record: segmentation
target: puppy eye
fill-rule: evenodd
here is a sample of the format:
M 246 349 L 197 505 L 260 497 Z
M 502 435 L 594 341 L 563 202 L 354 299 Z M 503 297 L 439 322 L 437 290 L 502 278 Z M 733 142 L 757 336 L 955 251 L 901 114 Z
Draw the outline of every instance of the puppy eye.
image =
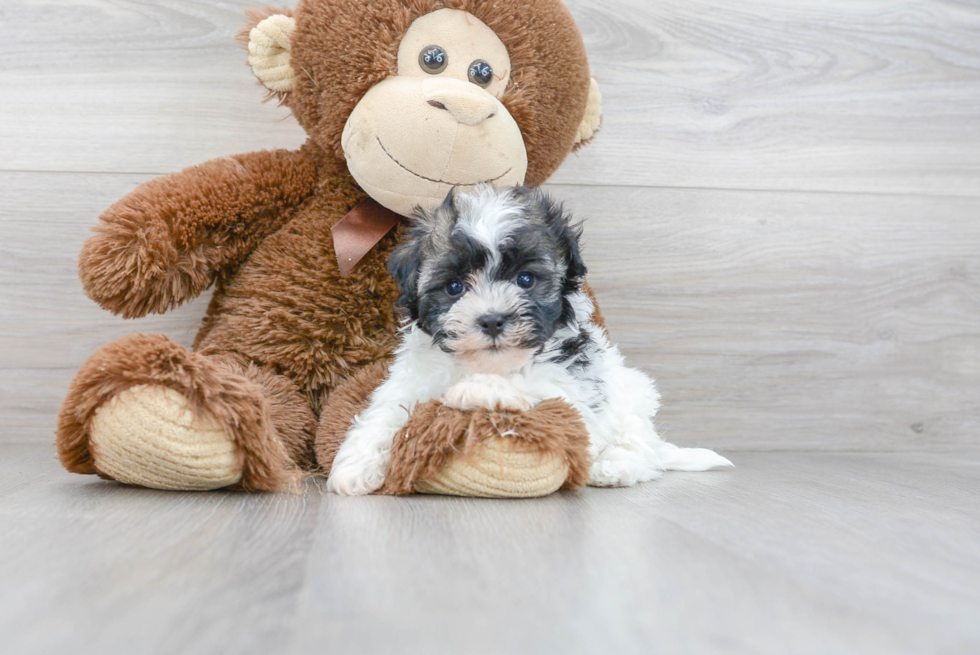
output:
M 529 272 L 522 272 L 517 276 L 516 280 L 516 284 L 520 287 L 524 289 L 529 289 L 534 286 L 535 279 L 533 275 Z
M 472 62 L 468 70 L 468 75 L 469 81 L 482 87 L 488 86 L 492 80 L 493 71 L 490 65 L 486 62 L 482 60 L 477 60 Z
M 446 291 L 449 296 L 455 297 L 461 295 L 465 289 L 465 285 L 461 281 L 457 280 L 451 280 L 446 286 Z
M 448 54 L 439 45 L 431 45 L 422 49 L 419 55 L 419 63 L 421 68 L 427 73 L 435 75 L 445 70 L 448 64 Z

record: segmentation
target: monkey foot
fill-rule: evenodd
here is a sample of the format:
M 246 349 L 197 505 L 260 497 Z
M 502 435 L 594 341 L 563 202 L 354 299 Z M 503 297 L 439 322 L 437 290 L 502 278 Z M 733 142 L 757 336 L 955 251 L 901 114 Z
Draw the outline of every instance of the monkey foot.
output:
M 450 495 L 506 498 L 535 497 L 547 495 L 556 491 L 564 485 L 569 475 L 569 465 L 563 452 L 542 451 L 512 437 L 489 437 L 481 443 L 477 452 L 451 460 L 429 478 L 415 483 L 416 492 Z
M 84 362 L 70 387 L 59 414 L 56 442 L 61 462 L 72 473 L 94 474 L 132 484 L 161 489 L 202 490 L 233 486 L 250 491 L 268 491 L 294 485 L 300 476 L 271 421 L 271 409 L 262 387 L 243 376 L 226 358 L 191 352 L 162 335 L 130 335 L 104 345 Z
M 242 480 L 243 460 L 232 436 L 216 418 L 204 409 L 193 410 L 187 399 L 175 390 L 160 385 L 137 385 L 111 398 L 97 409 L 90 424 L 90 444 L 96 468 L 103 474 L 121 482 L 157 489 L 186 490 L 209 490 L 237 484 Z
M 433 401 L 417 406 L 407 425 L 395 438 L 383 493 L 400 494 L 416 492 L 468 496 L 497 497 L 534 497 L 547 495 L 561 489 L 575 489 L 587 483 L 589 463 L 587 432 L 577 412 L 561 400 L 549 399 L 526 411 L 497 411 L 482 409 L 462 412 Z

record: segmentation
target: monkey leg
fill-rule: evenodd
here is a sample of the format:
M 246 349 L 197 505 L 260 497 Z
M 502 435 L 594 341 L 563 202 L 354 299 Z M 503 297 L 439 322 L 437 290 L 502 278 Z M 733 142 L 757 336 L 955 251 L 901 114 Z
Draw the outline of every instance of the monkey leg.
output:
M 61 462 L 69 471 L 100 476 L 130 484 L 163 489 L 198 490 L 234 487 L 255 491 L 274 490 L 297 481 L 302 467 L 312 464 L 311 442 L 317 421 L 308 403 L 291 381 L 226 353 L 192 353 L 161 335 L 132 335 L 104 345 L 85 362 L 74 379 L 59 414 L 56 442 Z
M 548 399 L 528 411 L 457 410 L 432 400 L 414 408 L 407 424 L 395 437 L 384 485 L 378 493 L 400 495 L 417 492 L 486 497 L 531 497 L 547 495 L 561 488 L 569 489 L 585 486 L 589 474 L 588 433 L 577 411 L 560 399 Z M 323 474 L 328 474 L 334 458 L 354 417 L 368 406 L 371 393 L 387 376 L 387 364 L 380 362 L 363 369 L 331 393 L 323 405 L 315 445 L 317 460 Z

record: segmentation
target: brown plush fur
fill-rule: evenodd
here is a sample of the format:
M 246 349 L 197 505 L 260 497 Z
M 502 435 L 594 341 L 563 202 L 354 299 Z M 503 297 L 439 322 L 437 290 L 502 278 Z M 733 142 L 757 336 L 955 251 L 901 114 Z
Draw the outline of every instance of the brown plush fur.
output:
M 397 230 L 389 234 L 363 258 L 348 276 L 341 278 L 329 229 L 367 196 L 355 185 L 343 163 L 330 162 L 321 168 L 328 173 L 316 192 L 298 210 L 292 220 L 260 244 L 230 279 L 220 280 L 203 326 L 195 342 L 195 349 L 236 352 L 251 361 L 268 364 L 294 381 L 302 389 L 317 412 L 322 393 L 331 390 L 361 367 L 385 357 L 393 350 L 399 317 L 393 307 L 399 292 L 386 270 L 386 260 L 397 241 Z
M 592 301 L 595 309 L 592 318 L 593 322 L 604 330 L 608 335 L 608 330 L 603 316 L 599 307 L 597 299 L 593 290 L 588 283 L 583 283 L 583 290 Z
M 264 240 L 293 216 L 299 204 L 313 192 L 318 179 L 314 146 L 309 145 L 296 152 L 280 150 L 258 152 L 218 159 L 145 183 L 110 207 L 100 218 L 94 237 L 85 242 L 79 260 L 79 272 L 87 294 L 104 308 L 130 319 L 152 313 L 162 313 L 199 294 L 223 273 L 228 274 Z
M 529 161 L 528 183 L 542 183 L 569 152 L 587 100 L 588 66 L 580 35 L 566 8 L 556 0 L 303 0 L 293 13 L 298 24 L 291 48 L 297 83 L 285 100 L 311 137 L 300 151 L 268 151 L 222 158 L 143 184 L 106 211 L 80 254 L 79 270 L 86 292 L 104 308 L 128 318 L 169 310 L 215 284 L 216 290 L 192 354 L 163 337 L 132 336 L 104 346 L 83 365 L 61 408 L 57 438 L 61 459 L 69 470 L 90 474 L 98 469 L 88 448 L 88 424 L 97 406 L 134 384 L 163 384 L 176 390 L 226 423 L 243 451 L 246 489 L 273 489 L 294 477 L 297 465 L 313 469 L 313 425 L 324 397 L 355 403 L 365 399 L 369 379 L 376 379 L 377 368 L 352 378 L 362 368 L 386 360 L 395 345 L 399 318 L 394 306 L 398 293 L 384 266 L 402 228 L 390 232 L 344 279 L 339 274 L 329 229 L 366 196 L 349 175 L 338 143 L 345 120 L 358 99 L 374 84 L 394 71 L 399 38 L 414 18 L 442 6 L 468 10 L 494 29 L 508 48 L 513 65 L 512 82 L 503 99 L 525 136 Z M 438 418 L 451 434 L 493 429 L 489 421 L 443 408 Z M 346 428 L 332 409 L 321 413 L 321 434 L 342 435 Z M 555 411 L 548 420 L 558 434 L 573 434 L 577 418 Z M 317 449 L 321 471 L 328 471 L 332 452 Z M 253 22 L 268 13 L 252 13 Z
M 304 470 L 310 470 L 316 467 L 316 456 L 313 450 L 313 438 L 317 429 L 317 418 L 309 403 L 296 384 L 286 377 L 275 373 L 241 357 L 228 353 L 212 356 L 211 360 L 248 380 L 261 390 L 262 399 L 268 406 L 271 423 L 275 431 L 275 437 L 283 444 L 291 461 Z M 206 350 L 200 353 L 207 356 Z
M 388 360 L 383 360 L 363 368 L 329 396 L 323 406 L 314 445 L 317 461 L 324 475 L 329 473 L 334 459 L 354 418 L 368 407 L 371 393 L 387 377 L 388 367 Z

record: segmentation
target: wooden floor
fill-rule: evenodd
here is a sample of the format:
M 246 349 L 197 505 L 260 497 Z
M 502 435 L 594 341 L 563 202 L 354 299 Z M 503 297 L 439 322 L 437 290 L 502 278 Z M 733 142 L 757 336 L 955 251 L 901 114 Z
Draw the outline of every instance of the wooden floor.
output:
M 43 444 L 0 444 L 0 650 L 5 653 L 312 653 L 564 653 L 731 653 L 896 655 L 980 652 L 980 455 L 885 453 L 738 453 L 734 471 L 693 474 L 676 473 L 630 489 L 581 491 L 528 501 L 495 501 L 426 496 L 346 498 L 326 494 L 311 480 L 302 496 L 155 492 L 66 474 Z
M 160 493 L 64 474 L 51 447 L 56 412 L 77 367 L 100 345 L 131 332 L 161 332 L 190 345 L 208 301 L 207 295 L 167 314 L 128 322 L 103 312 L 84 296 L 76 272 L 77 253 L 100 212 L 141 182 L 212 158 L 264 148 L 299 146 L 306 137 L 285 109 L 263 100 L 234 37 L 252 0 L 2 0 L 0 52 L 0 653 L 546 653 L 974 654 L 980 651 L 980 5 L 973 0 L 570 0 L 604 97 L 603 128 L 595 140 L 565 162 L 548 187 L 586 222 L 586 257 L 602 311 L 629 361 L 656 376 L 664 398 L 658 426 L 675 443 L 716 447 L 737 463 L 733 472 L 669 475 L 661 481 L 626 490 L 593 490 L 520 503 L 426 497 L 345 499 L 329 496 L 312 480 L 301 497 Z

